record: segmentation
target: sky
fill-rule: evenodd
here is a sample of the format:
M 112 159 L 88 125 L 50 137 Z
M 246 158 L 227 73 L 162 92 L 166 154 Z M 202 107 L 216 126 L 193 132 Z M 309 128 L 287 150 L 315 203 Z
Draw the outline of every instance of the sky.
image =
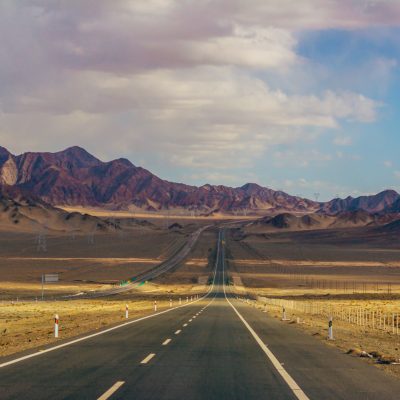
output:
M 251 182 L 297 195 L 324 200 L 339 196 L 371 194 L 389 188 L 400 191 L 400 0 L 205 0 L 1 0 L 0 8 L 0 144 L 15 154 L 31 151 L 58 151 L 77 144 L 105 161 L 123 157 L 167 180 L 199 185 L 208 183 L 238 186 Z

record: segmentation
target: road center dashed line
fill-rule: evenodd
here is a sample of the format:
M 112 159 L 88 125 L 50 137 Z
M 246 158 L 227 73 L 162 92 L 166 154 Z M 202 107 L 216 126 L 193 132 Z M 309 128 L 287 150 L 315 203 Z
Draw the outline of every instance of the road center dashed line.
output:
M 177 330 L 175 333 L 175 335 L 177 335 L 181 333 L 181 330 Z
M 184 326 L 182 327 L 187 327 L 189 325 L 186 323 L 182 325 Z
M 125 382 L 123 381 L 118 381 L 109 389 L 102 395 L 96 400 L 106 400 L 112 396 Z
M 165 340 L 162 344 L 164 346 L 168 345 L 168 344 L 173 340 L 169 338 Z
M 310 400 L 309 398 L 303 391 L 278 360 L 272 352 L 265 344 L 258 335 L 252 328 L 231 302 L 228 298 L 225 287 L 225 270 L 224 255 L 222 252 L 222 263 L 223 285 L 223 290 L 225 298 L 234 311 L 245 326 L 251 334 L 259 346 L 268 358 L 277 371 L 291 390 L 298 400 Z M 220 242 L 220 238 L 219 236 L 217 259 L 218 261 L 218 257 Z
M 146 358 L 141 361 L 141 364 L 147 364 L 151 359 L 155 357 L 156 354 L 154 353 L 150 353 Z

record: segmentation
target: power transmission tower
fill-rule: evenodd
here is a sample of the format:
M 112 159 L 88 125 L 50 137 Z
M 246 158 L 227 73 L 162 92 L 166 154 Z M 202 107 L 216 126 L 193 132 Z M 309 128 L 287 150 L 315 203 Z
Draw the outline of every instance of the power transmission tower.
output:
M 46 235 L 45 228 L 43 228 L 39 230 L 38 233 L 36 237 L 37 251 L 40 252 L 42 251 L 45 252 L 47 251 L 47 240 Z
M 95 243 L 95 233 L 97 228 L 97 224 L 95 224 L 92 230 L 88 234 L 87 241 L 88 239 L 88 244 L 90 245 L 94 245 Z

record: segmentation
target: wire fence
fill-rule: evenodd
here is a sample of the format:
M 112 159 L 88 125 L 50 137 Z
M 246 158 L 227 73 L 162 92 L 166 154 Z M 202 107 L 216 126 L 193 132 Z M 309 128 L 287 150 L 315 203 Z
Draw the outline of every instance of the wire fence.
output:
M 399 313 L 376 309 L 370 309 L 362 307 L 326 304 L 328 302 L 290 300 L 261 297 L 257 297 L 257 301 L 261 302 L 265 306 L 271 306 L 285 311 L 290 310 L 294 315 L 299 314 L 307 314 L 328 319 L 333 316 L 333 319 L 373 330 L 392 333 L 399 336 Z

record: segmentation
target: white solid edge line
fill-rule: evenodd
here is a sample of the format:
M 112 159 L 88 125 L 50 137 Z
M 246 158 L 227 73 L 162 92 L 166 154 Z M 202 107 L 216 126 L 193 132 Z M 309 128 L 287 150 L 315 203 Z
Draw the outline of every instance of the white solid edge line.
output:
M 111 328 L 82 337 L 81 338 L 72 340 L 63 344 L 54 346 L 44 350 L 40 350 L 34 353 L 29 354 L 25 356 L 14 359 L 0 364 L 0 368 L 2 368 L 25 360 L 31 358 L 45 354 L 49 352 L 54 351 L 85 340 L 101 335 L 128 325 L 132 324 L 148 319 L 185 307 L 192 303 L 187 303 L 176 307 L 170 308 L 166 310 L 146 316 L 127 322 L 121 324 Z M 208 292 L 203 296 L 193 302 L 194 303 L 198 302 L 206 298 L 211 294 L 215 284 L 216 270 L 218 259 L 216 259 L 212 284 Z
M 96 400 L 106 400 L 114 394 L 125 382 L 123 381 L 118 381 L 109 389 L 102 395 Z
M 165 340 L 162 344 L 164 346 L 168 345 L 171 341 L 172 339 L 169 338 Z
M 225 288 L 224 269 L 224 261 L 223 264 L 223 287 L 225 298 L 230 305 L 243 323 L 249 331 L 257 343 L 267 356 L 275 368 L 289 387 L 293 392 L 296 397 L 300 400 L 310 400 L 306 394 L 302 390 L 295 381 L 285 369 L 272 352 L 268 348 L 261 339 L 235 307 L 230 301 L 227 296 Z
M 150 353 L 146 358 L 141 361 L 141 364 L 146 364 L 154 357 L 155 357 L 156 354 L 154 353 Z
M 0 368 L 2 368 L 31 358 L 45 354 L 49 352 L 57 350 L 92 338 L 112 331 L 135 323 L 148 319 L 173 311 L 187 306 L 200 301 L 206 298 L 211 294 L 214 287 L 216 274 L 216 267 L 215 265 L 213 281 L 211 286 L 208 292 L 202 297 L 196 300 L 191 303 L 185 303 L 185 304 L 162 311 L 145 316 L 128 322 L 123 323 L 114 327 L 106 329 L 102 331 L 98 332 L 76 339 L 70 341 L 65 343 L 32 353 L 25 356 L 14 359 L 0 364 Z

